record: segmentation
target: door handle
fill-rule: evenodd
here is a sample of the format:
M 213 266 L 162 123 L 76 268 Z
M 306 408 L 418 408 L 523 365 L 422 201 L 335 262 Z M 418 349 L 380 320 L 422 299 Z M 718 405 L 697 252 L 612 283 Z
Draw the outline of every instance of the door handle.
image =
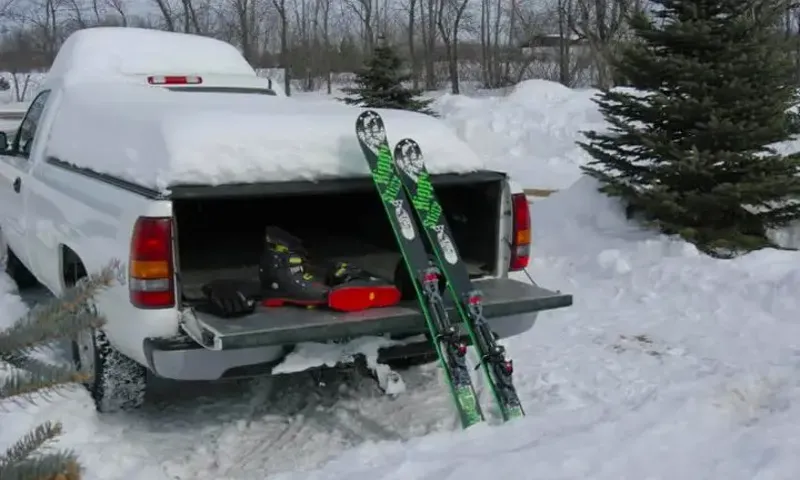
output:
M 14 180 L 13 184 L 13 188 L 16 193 L 19 193 L 21 189 L 21 179 L 22 178 L 18 177 Z

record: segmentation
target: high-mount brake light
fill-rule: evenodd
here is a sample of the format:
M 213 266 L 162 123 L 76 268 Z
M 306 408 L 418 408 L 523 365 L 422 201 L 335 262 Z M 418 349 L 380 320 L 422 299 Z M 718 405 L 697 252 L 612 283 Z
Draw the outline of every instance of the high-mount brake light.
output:
M 168 217 L 139 217 L 135 223 L 133 230 L 129 258 L 129 294 L 132 305 L 147 309 L 170 308 L 175 305 L 173 252 L 172 241 L 172 219 Z
M 531 223 L 530 214 L 527 196 L 523 193 L 512 195 L 513 223 L 511 245 L 511 257 L 509 267 L 509 271 L 519 271 L 524 269 L 529 265 L 531 236 Z
M 196 85 L 202 83 L 202 78 L 199 76 L 180 76 L 171 75 L 167 76 L 148 76 L 147 79 L 149 84 L 154 85 Z

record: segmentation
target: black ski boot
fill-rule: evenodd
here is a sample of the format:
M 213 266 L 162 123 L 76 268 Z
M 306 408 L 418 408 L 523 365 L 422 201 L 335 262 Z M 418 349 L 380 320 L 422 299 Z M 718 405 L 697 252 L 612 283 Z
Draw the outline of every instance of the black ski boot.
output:
M 306 254 L 299 240 L 282 230 L 275 227 L 268 227 L 266 234 L 266 247 L 260 262 L 259 275 L 263 296 L 262 305 L 269 307 L 276 307 L 286 305 L 314 306 L 327 304 L 329 287 L 315 278 L 306 268 Z

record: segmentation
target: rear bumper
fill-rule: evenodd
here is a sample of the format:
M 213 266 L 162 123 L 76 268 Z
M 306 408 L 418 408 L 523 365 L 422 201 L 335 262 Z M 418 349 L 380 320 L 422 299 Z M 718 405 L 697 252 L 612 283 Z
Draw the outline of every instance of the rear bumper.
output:
M 424 333 L 426 329 L 424 318 L 415 302 L 407 302 L 399 306 L 348 313 L 297 308 L 261 308 L 251 315 L 240 319 L 225 319 L 187 309 L 183 312 L 182 325 L 187 334 L 204 347 L 211 350 L 223 350 L 272 346 L 374 335 L 400 335 Z M 536 286 L 510 279 L 489 279 L 475 282 L 475 286 L 484 293 L 484 315 L 491 324 L 513 318 L 518 315 L 565 307 L 572 305 L 572 296 L 552 291 Z M 454 306 L 447 296 L 447 311 L 454 319 L 457 314 Z
M 261 347 L 220 351 L 209 350 L 199 345 L 187 335 L 173 338 L 149 338 L 144 340 L 144 349 L 148 367 L 153 374 L 159 377 L 178 380 L 191 381 L 249 378 L 271 374 L 274 367 L 282 361 L 290 349 L 282 346 Z M 435 353 L 429 341 L 424 341 L 380 348 L 377 359 L 379 363 L 386 363 L 394 360 L 430 357 Z

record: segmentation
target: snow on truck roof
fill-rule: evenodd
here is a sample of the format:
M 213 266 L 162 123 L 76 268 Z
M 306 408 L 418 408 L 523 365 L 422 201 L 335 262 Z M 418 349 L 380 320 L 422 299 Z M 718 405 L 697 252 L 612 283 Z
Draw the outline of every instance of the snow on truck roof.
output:
M 359 108 L 333 102 L 313 102 L 259 94 L 185 92 L 170 91 L 160 87 L 133 84 L 81 83 L 65 89 L 48 139 L 47 154 L 70 164 L 120 178 L 145 187 L 167 192 L 171 185 L 190 184 L 213 185 L 366 176 L 368 169 L 354 131 Z M 485 167 L 477 155 L 440 120 L 418 113 L 381 109 L 392 144 L 405 137 L 412 137 L 421 144 L 431 173 L 475 171 Z
M 63 79 L 69 81 L 106 80 L 115 75 L 150 74 L 215 74 L 256 76 L 254 70 L 234 46 L 222 41 L 202 36 L 137 28 L 109 27 L 96 27 L 77 31 L 69 36 L 59 51 L 48 74 L 48 79 Z

